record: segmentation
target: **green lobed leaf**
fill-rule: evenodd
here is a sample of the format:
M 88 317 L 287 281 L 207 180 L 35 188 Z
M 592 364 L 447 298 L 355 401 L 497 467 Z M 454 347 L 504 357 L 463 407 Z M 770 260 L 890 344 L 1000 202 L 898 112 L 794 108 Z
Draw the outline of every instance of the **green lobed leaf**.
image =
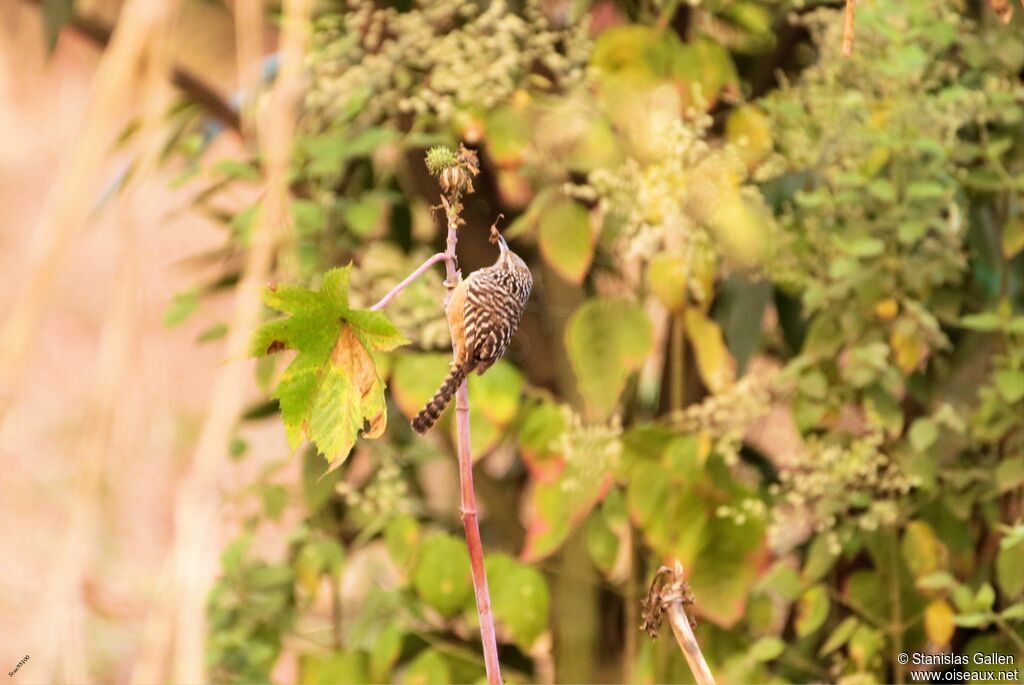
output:
M 348 454 L 361 430 L 366 437 L 377 437 L 383 432 L 386 422 L 384 387 L 371 353 L 375 351 L 388 351 L 407 342 L 401 334 L 381 313 L 350 309 L 348 303 L 348 279 L 351 266 L 326 272 L 319 291 L 284 284 L 264 291 L 264 303 L 288 316 L 265 323 L 253 336 L 250 347 L 253 356 L 261 356 L 285 349 L 293 349 L 298 353 L 282 374 L 273 396 L 278 400 L 289 441 L 294 448 L 303 437 L 308 437 L 333 465 L 339 465 Z

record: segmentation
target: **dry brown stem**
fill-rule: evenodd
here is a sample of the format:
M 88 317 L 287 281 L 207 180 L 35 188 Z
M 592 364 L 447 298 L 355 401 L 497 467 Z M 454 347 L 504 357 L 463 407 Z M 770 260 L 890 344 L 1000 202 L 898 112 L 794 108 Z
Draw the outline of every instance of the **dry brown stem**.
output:
M 695 622 L 687 612 L 686 607 L 692 605 L 695 599 L 685 579 L 681 563 L 676 561 L 674 570 L 664 565 L 656 572 L 647 597 L 642 603 L 643 623 L 641 628 L 647 631 L 653 638 L 657 637 L 663 617 L 667 615 L 677 642 L 692 671 L 697 685 L 714 685 L 715 681 L 693 632 Z

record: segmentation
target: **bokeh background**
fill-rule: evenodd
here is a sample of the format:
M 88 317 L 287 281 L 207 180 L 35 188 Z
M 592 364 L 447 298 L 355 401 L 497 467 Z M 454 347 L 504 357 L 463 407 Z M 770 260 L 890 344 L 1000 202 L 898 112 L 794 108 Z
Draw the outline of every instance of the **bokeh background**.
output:
M 300 339 L 331 343 L 338 314 L 300 288 L 343 287 L 353 309 L 367 308 L 445 243 L 439 184 L 423 163 L 431 146 L 477 149 L 481 169 L 463 203 L 458 252 L 464 274 L 495 259 L 487 231 L 495 222 L 530 265 L 536 286 L 506 359 L 469 384 L 481 525 L 505 679 L 517 682 L 693 682 L 669 630 L 654 641 L 641 631 L 641 601 L 658 566 L 682 561 L 696 598 L 697 637 L 719 682 L 907 682 L 899 653 L 1004 654 L 1024 663 L 1024 165 L 1023 8 L 1009 0 L 860 0 L 854 15 L 844 3 L 783 0 L 432 2 L 201 0 L 7 0 L 0 7 L 0 455 L 0 661 L 14 683 L 478 682 L 484 673 L 461 521 L 452 418 L 421 439 L 407 425 L 445 375 L 450 357 L 440 266 L 412 285 L 383 311 L 409 344 L 371 352 L 378 385 L 357 404 L 359 422 L 385 400 L 386 431 L 372 438 L 337 420 L 354 408 L 348 396 L 319 391 L 333 361 L 316 359 L 309 393 L 323 410 L 289 409 L 287 365 L 307 363 L 311 344 L 269 355 L 248 342 L 291 292 Z M 324 276 L 352 264 L 346 282 Z

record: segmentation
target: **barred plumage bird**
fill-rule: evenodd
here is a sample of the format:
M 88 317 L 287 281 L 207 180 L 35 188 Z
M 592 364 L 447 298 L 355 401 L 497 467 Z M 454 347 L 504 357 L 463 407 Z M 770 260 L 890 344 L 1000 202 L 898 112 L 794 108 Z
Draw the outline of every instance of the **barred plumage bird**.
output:
M 424 433 L 432 427 L 469 373 L 475 371 L 481 375 L 503 355 L 517 328 L 532 287 L 532 276 L 525 262 L 509 249 L 503 237 L 498 236 L 500 253 L 496 264 L 476 271 L 456 286 L 449 301 L 447 316 L 453 335 L 456 351 L 451 370 L 434 396 L 412 421 L 412 426 L 418 433 Z

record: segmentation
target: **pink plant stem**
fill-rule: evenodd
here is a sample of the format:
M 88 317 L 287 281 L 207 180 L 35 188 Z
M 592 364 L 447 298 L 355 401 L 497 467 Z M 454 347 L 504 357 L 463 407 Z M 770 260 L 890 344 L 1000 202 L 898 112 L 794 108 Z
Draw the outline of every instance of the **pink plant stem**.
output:
M 438 262 L 444 260 L 449 260 L 449 278 L 454 267 L 450 264 L 454 257 L 445 252 L 441 252 L 433 255 L 369 309 L 372 311 L 378 311 L 386 306 L 401 292 L 431 267 Z M 447 295 L 446 297 L 446 307 L 447 305 Z
M 456 394 L 456 419 L 458 456 L 461 490 L 461 514 L 470 560 L 488 684 L 498 685 L 502 683 L 489 590 L 485 571 L 483 547 L 479 531 L 475 493 L 473 482 L 473 465 L 470 441 L 470 426 L 467 382 L 463 381 Z M 446 260 L 446 284 L 448 288 L 444 300 L 446 311 L 450 300 L 453 287 L 458 283 L 460 276 L 456 268 L 455 252 L 457 241 L 458 213 L 454 206 L 448 205 L 447 210 L 448 226 Z

